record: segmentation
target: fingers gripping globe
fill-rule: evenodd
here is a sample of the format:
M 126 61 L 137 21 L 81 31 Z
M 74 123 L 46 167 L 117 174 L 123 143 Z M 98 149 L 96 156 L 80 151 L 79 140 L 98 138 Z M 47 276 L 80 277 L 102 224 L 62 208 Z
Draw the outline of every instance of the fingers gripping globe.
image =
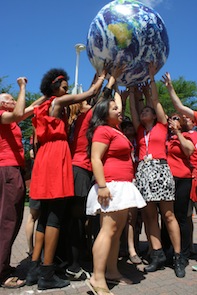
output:
M 148 65 L 151 61 L 157 64 L 157 73 L 165 63 L 169 54 L 169 41 L 164 22 L 158 13 L 151 8 L 137 1 L 127 0 L 117 0 L 111 2 L 103 7 L 98 13 L 91 23 L 88 33 L 86 47 L 89 60 L 95 69 L 100 73 L 103 67 L 105 62 L 112 62 L 112 67 L 110 71 L 111 74 L 113 66 L 120 65 L 124 65 L 124 69 L 122 74 L 117 80 L 117 84 L 128 87 L 147 81 L 149 77 L 148 69 Z

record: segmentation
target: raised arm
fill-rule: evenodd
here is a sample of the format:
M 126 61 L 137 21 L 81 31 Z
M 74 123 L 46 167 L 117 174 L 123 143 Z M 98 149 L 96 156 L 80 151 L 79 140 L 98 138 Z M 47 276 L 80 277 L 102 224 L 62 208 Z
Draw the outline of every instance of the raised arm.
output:
M 179 129 L 177 125 L 177 121 L 175 120 L 169 119 L 169 128 L 174 132 L 172 133 L 176 134 L 180 143 L 181 148 L 185 155 L 188 157 L 192 155 L 194 151 L 194 144 L 189 140 L 185 138 Z
M 107 84 L 105 88 L 112 90 L 113 88 L 115 91 L 114 98 L 120 112 L 122 112 L 122 101 L 119 89 L 118 90 L 118 86 L 116 82 L 117 78 L 122 74 L 124 67 L 125 66 L 120 66 L 118 65 L 114 67 L 110 77 Z
M 151 89 L 152 94 L 151 97 L 152 102 L 154 110 L 155 110 L 157 117 L 157 121 L 162 123 L 165 124 L 167 123 L 167 120 L 166 115 L 161 104 L 159 100 L 158 95 L 157 87 L 155 81 L 154 76 L 156 72 L 156 65 L 152 63 L 150 63 L 149 66 L 149 73 Z
M 135 101 L 136 109 L 138 113 L 138 115 L 140 114 L 142 110 L 145 106 L 146 105 L 144 100 L 142 88 L 142 85 L 138 84 L 140 85 L 136 85 L 134 88 L 134 97 Z
M 29 106 L 25 108 L 24 114 L 21 118 L 20 121 L 24 120 L 33 114 L 34 108 L 40 105 L 45 101 L 47 100 L 47 97 L 46 96 L 42 96 L 35 101 Z
M 108 71 L 108 66 L 104 66 L 100 76 L 98 76 L 96 82 L 91 84 L 90 88 L 86 91 L 82 93 L 76 94 L 66 94 L 60 97 L 57 97 L 55 105 L 57 106 L 55 107 L 62 107 L 60 108 L 67 106 L 71 104 L 74 104 L 93 97 L 93 96 L 97 95 L 100 91 Z M 55 114 L 55 109 L 54 112 Z
M 134 87 L 130 87 L 128 88 L 129 94 L 129 99 L 130 111 L 132 119 L 132 120 L 133 123 L 136 133 L 140 124 L 140 121 L 138 112 L 136 108 L 136 106 L 134 94 Z
M 171 79 L 170 73 L 166 72 L 162 77 L 162 81 L 166 87 L 168 91 L 173 104 L 176 110 L 182 114 L 194 120 L 194 111 L 188 107 L 183 105 L 181 101 L 177 95 L 173 86 Z
M 9 124 L 15 122 L 19 122 L 23 116 L 25 111 L 25 95 L 27 79 L 24 77 L 19 77 L 17 80 L 17 82 L 19 86 L 19 91 L 18 98 L 14 107 L 12 111 L 5 111 L 1 116 L 1 123 L 4 124 Z M 11 98 L 12 98 L 12 102 L 15 100 L 9 95 L 9 101 L 3 101 L 1 102 L 7 104 L 11 103 Z M 7 94 L 0 94 L 6 96 Z
M 122 110 L 119 108 L 121 110 L 123 118 L 125 117 L 125 112 L 127 99 L 129 95 L 129 93 L 127 89 L 123 90 L 120 90 L 122 91 L 118 94 L 121 96 L 117 99 L 119 99 L 122 101 L 120 102 L 122 106 Z

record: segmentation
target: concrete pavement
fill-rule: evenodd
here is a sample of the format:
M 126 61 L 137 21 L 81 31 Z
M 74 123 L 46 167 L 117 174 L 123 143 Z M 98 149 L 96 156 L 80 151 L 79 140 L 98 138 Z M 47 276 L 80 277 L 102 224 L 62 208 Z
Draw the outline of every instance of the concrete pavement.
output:
M 193 271 L 191 266 L 197 264 L 197 255 L 189 260 L 189 264 L 186 269 L 186 277 L 181 279 L 176 277 L 173 270 L 169 267 L 167 267 L 163 270 L 159 270 L 153 273 L 144 274 L 143 270 L 144 266 L 143 264 L 136 267 L 126 259 L 123 259 L 119 261 L 120 272 L 132 280 L 133 284 L 124 286 L 122 285 L 109 285 L 112 292 L 116 295 L 193 295 L 197 295 L 197 272 Z M 82 280 L 81 282 L 71 282 L 71 285 L 65 288 L 42 291 L 38 291 L 36 285 L 30 287 L 26 286 L 19 289 L 8 289 L 0 288 L 0 295 L 33 295 L 41 293 L 49 295 L 75 295 L 79 294 L 82 295 L 93 294 Z M 23 223 L 20 232 L 13 246 L 11 262 L 11 265 L 16 267 L 25 275 L 27 271 L 28 263 L 27 255 L 26 253 L 28 249 L 25 234 L 25 225 L 29 209 L 28 207 L 25 207 Z M 197 252 L 197 217 L 196 214 L 193 218 L 194 224 L 194 241 L 196 250 Z M 143 230 L 140 239 L 140 248 L 143 249 L 146 245 L 146 237 Z M 87 269 L 92 267 L 87 265 Z

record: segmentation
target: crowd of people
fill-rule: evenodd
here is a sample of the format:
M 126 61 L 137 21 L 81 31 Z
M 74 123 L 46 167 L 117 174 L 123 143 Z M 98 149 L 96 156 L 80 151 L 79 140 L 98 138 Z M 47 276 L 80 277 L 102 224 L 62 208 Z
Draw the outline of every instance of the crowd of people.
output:
M 23 77 L 18 78 L 19 94 L 16 101 L 7 93 L 0 94 L 0 209 L 0 282 L 2 287 L 15 288 L 37 284 L 39 290 L 67 287 L 71 280 L 84 280 L 94 294 L 104 295 L 113 293 L 109 290 L 107 282 L 130 284 L 130 280 L 122 275 L 118 269 L 118 258 L 121 252 L 128 256 L 133 265 L 143 263 L 139 250 L 139 236 L 143 222 L 148 242 L 148 263 L 143 270 L 147 273 L 163 269 L 167 262 L 171 261 L 176 276 L 180 278 L 184 277 L 191 252 L 195 252 L 192 235 L 193 231 L 192 213 L 197 201 L 197 134 L 195 128 L 197 121 L 197 112 L 183 105 L 173 87 L 170 74 L 166 73 L 161 80 L 166 87 L 175 109 L 174 114 L 166 114 L 159 100 L 157 88 L 154 77 L 157 71 L 155 64 L 149 63 L 149 79 L 146 83 L 119 91 L 116 80 L 125 68 L 118 65 L 109 73 L 112 64 L 105 64 L 101 73 L 95 75 L 88 90 L 78 94 L 68 92 L 68 75 L 63 69 L 53 68 L 44 74 L 40 88 L 42 96 L 28 107 L 25 107 L 25 92 L 27 79 Z M 31 157 L 33 161 L 29 197 L 30 210 L 26 226 L 28 253 L 31 260 L 25 281 L 15 275 L 15 270 L 10 266 L 11 250 L 22 223 L 25 197 L 24 169 L 25 165 L 21 131 L 18 123 L 32 115 L 32 130 Z M 93 261 L 93 274 L 82 268 L 81 261 L 87 258 Z M 128 99 L 130 107 L 130 117 L 125 117 L 125 106 Z M 37 222 L 34 238 L 34 227 Z M 106 87 L 102 85 L 106 79 Z

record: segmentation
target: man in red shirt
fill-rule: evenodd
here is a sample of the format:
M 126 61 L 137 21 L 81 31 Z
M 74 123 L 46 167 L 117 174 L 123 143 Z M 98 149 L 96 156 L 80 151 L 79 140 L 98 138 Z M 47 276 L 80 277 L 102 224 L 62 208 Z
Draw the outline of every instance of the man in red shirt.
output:
M 16 79 L 19 86 L 19 92 L 17 102 L 9 93 L 4 93 L 0 94 L 0 235 L 1 239 L 0 248 L 0 284 L 2 287 L 13 288 L 17 288 L 23 286 L 26 282 L 13 275 L 13 269 L 10 265 L 11 252 L 12 246 L 19 231 L 22 222 L 25 196 L 25 187 L 22 172 L 25 164 L 23 144 L 22 143 L 22 135 L 21 130 L 17 123 L 25 119 L 33 113 L 33 109 L 35 105 L 41 103 L 45 98 L 44 96 L 25 109 L 25 94 L 27 79 L 23 77 Z

